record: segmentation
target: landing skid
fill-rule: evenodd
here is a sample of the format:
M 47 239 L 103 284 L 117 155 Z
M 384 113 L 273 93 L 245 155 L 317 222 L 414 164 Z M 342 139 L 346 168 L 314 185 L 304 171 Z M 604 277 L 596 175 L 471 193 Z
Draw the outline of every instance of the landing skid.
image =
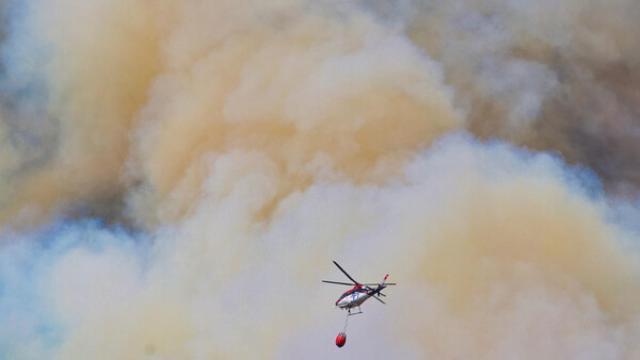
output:
M 354 313 L 351 312 L 351 309 L 348 309 L 348 313 L 347 316 L 351 316 L 361 314 L 363 313 L 360 308 L 359 306 L 358 308 L 358 312 Z

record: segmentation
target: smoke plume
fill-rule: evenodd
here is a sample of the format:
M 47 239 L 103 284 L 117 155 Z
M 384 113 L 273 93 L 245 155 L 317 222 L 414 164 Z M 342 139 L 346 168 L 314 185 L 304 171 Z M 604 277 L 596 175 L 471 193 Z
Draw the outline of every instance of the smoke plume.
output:
M 633 37 L 639 30 L 640 5 L 633 1 L 416 1 L 94 0 L 81 3 L 67 0 L 1 1 L 0 166 L 0 357 L 11 359 L 299 359 L 360 356 L 411 359 L 634 359 L 640 357 L 640 278 L 636 219 L 640 186 L 639 77 L 640 44 Z M 362 317 L 350 319 L 348 345 L 339 351 L 331 343 L 345 319 L 332 305 L 341 289 L 320 285 L 319 279 L 342 276 L 330 264 L 336 258 L 361 281 L 376 281 L 388 272 L 399 285 L 387 291 L 387 307 L 366 303 Z

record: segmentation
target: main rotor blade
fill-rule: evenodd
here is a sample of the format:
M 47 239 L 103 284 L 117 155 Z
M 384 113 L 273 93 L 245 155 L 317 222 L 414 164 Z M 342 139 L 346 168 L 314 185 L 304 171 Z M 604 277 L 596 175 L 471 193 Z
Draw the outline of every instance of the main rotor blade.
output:
M 384 301 L 379 298 L 375 296 L 373 296 L 371 297 L 377 300 L 383 304 L 386 304 Z
M 359 284 L 359 282 L 358 282 L 349 275 L 336 261 L 333 261 L 334 264 L 355 284 Z
M 363 283 L 360 285 L 373 286 L 377 286 L 383 284 L 381 283 Z M 396 285 L 396 283 L 384 283 L 385 287 L 387 285 Z
M 327 283 L 341 285 L 352 286 L 355 284 L 343 282 L 333 281 L 322 280 L 322 282 Z

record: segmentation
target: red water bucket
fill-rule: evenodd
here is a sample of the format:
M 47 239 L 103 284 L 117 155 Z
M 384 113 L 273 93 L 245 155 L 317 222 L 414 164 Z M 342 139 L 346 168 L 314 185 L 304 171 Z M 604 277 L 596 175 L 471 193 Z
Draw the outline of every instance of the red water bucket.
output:
M 344 346 L 346 342 L 346 333 L 342 332 L 340 332 L 337 336 L 335 341 L 336 345 L 336 346 L 340 348 Z

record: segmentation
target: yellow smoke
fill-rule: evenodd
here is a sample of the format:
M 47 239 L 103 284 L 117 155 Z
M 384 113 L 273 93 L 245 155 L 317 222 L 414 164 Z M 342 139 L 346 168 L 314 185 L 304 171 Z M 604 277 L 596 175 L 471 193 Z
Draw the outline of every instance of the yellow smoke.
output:
M 514 147 L 475 140 L 475 136 L 560 151 L 573 161 L 589 163 L 590 148 L 571 137 L 571 129 L 588 130 L 604 121 L 589 119 L 583 127 L 570 116 L 590 83 L 615 94 L 618 88 L 597 77 L 635 58 L 635 45 L 619 37 L 632 23 L 615 24 L 610 20 L 632 9 L 633 3 L 619 0 L 608 11 L 566 0 L 557 12 L 549 3 L 509 5 L 493 2 L 438 4 L 280 1 L 197 1 L 99 0 L 84 4 L 63 0 L 29 1 L 20 25 L 27 31 L 10 46 L 36 58 L 46 48 L 41 68 L 5 60 L 13 82 L 35 81 L 46 89 L 46 100 L 14 99 L 40 108 L 28 115 L 46 124 L 39 132 L 10 120 L 22 114 L 6 106 L 0 126 L 0 223 L 28 229 L 56 217 L 96 216 L 108 221 L 121 221 L 150 245 L 113 228 L 85 230 L 71 219 L 51 243 L 73 244 L 60 253 L 47 255 L 47 266 L 33 290 L 56 325 L 56 339 L 37 351 L 17 346 L 10 349 L 21 358 L 96 359 L 209 359 L 326 358 L 337 356 L 330 339 L 343 325 L 331 306 L 340 289 L 322 288 L 318 279 L 334 274 L 329 261 L 335 257 L 366 282 L 389 271 L 400 286 L 387 290 L 387 308 L 368 303 L 342 355 L 353 356 L 377 344 L 377 358 L 490 359 L 634 359 L 640 355 L 635 339 L 640 336 L 638 266 L 630 230 L 611 221 L 615 204 L 606 195 L 592 196 L 581 181 L 579 169 L 566 169 L 562 159 L 533 154 Z M 625 118 L 634 99 L 607 102 Z M 42 146 L 53 150 L 30 163 L 30 153 Z M 40 140 L 17 146 L 14 139 L 29 134 Z M 614 154 L 621 168 L 634 170 L 624 155 Z M 636 185 L 631 176 L 622 175 L 611 180 Z M 622 137 L 621 153 L 632 147 L 630 138 Z M 563 66 L 576 72 L 563 82 Z M 561 94 L 581 94 L 565 101 Z
M 42 142 L 28 145 L 51 148 L 46 155 L 47 162 L 43 165 L 21 170 L 28 175 L 14 178 L 5 186 L 15 189 L 7 197 L 0 218 L 4 222 L 17 217 L 19 221 L 29 225 L 60 207 L 67 208 L 84 199 L 98 200 L 102 197 L 112 197 L 121 191 L 123 166 L 128 155 L 129 135 L 138 111 L 146 99 L 146 92 L 159 66 L 157 20 L 152 8 L 142 2 L 114 1 L 95 1 L 77 6 L 73 2 L 62 0 L 47 0 L 27 4 L 31 12 L 25 21 L 24 43 L 18 45 L 26 48 L 27 57 L 35 57 L 44 52 L 49 60 L 40 67 L 29 62 L 12 65 L 18 75 L 35 77 L 42 76 L 50 91 L 45 109 L 38 120 L 40 131 L 54 134 L 39 135 Z M 12 176 L 12 167 L 2 164 L 3 173 Z M 14 137 L 20 139 L 23 130 L 16 126 Z

